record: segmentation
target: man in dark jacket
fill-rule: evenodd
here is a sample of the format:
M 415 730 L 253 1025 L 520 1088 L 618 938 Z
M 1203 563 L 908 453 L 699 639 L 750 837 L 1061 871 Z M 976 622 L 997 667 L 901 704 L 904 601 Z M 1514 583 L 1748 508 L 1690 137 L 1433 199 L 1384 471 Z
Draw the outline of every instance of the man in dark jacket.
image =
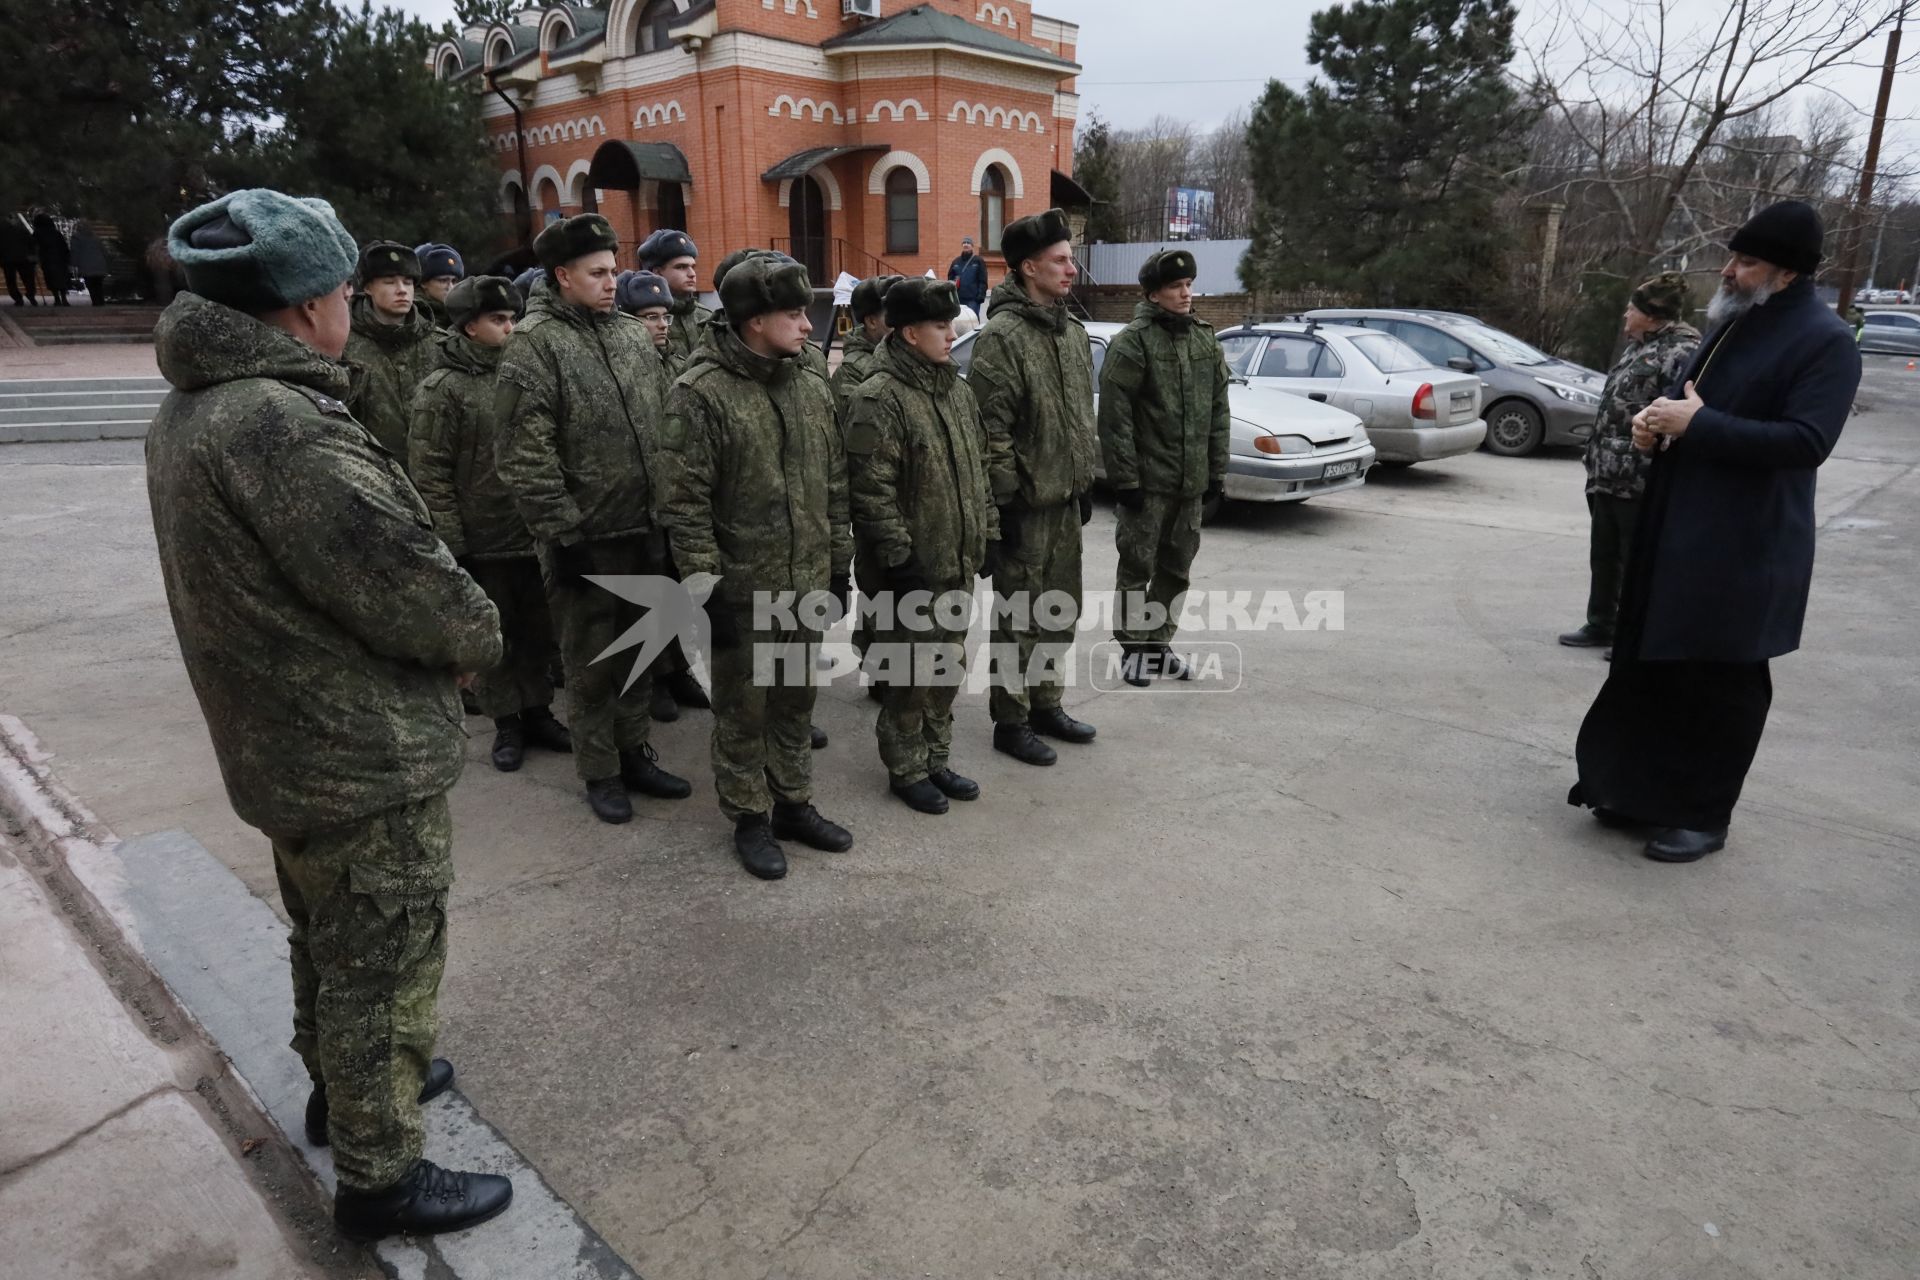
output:
M 447 952 L 447 893 L 454 875 L 447 796 L 465 760 L 455 682 L 498 661 L 502 646 L 495 608 L 442 544 L 403 469 L 346 410 L 347 372 L 337 361 L 348 339 L 353 242 L 325 202 L 245 189 L 194 210 L 172 224 L 168 248 L 188 280 L 155 329 L 155 357 L 173 388 L 147 433 L 147 480 L 160 563 L 175 631 L 236 815 L 268 836 L 290 930 L 295 1048 L 314 1082 L 305 1117 L 308 1141 L 333 1148 L 336 1223 L 352 1238 L 456 1230 L 498 1214 L 512 1198 L 507 1178 L 445 1170 L 422 1158 L 421 1101 L 452 1084 L 452 1066 L 432 1056 L 437 994 Z
M 1138 275 L 1146 299 L 1137 305 L 1134 318 L 1111 343 L 1103 366 L 1098 421 L 1108 477 L 1116 492 L 1117 601 L 1116 636 L 1124 652 L 1122 675 L 1131 685 L 1146 686 L 1154 676 L 1190 679 L 1192 669 L 1170 649 L 1190 569 L 1199 547 L 1202 506 L 1222 493 L 1230 449 L 1229 375 L 1219 343 L 1210 326 L 1194 318 L 1192 287 L 1198 269 L 1190 251 L 1177 249 L 1155 252 Z
M 1861 361 L 1848 326 L 1813 291 L 1824 233 L 1817 213 L 1804 203 L 1787 200 L 1760 211 L 1733 235 L 1719 291 L 1707 309 L 1711 330 L 1689 364 L 1683 380 L 1634 419 L 1634 444 L 1654 455 L 1619 609 L 1612 669 L 1578 734 L 1578 778 L 1569 802 L 1590 806 L 1604 822 L 1655 828 L 1645 853 L 1659 861 L 1690 862 L 1725 846 L 1730 816 L 1761 738 L 1772 696 L 1768 661 L 1799 646 L 1814 557 L 1816 471 L 1837 444 L 1861 376 Z
M 976 253 L 973 237 L 965 236 L 962 241 L 960 254 L 950 264 L 947 279 L 956 285 L 961 304 L 972 310 L 977 318 L 986 300 L 988 289 L 988 278 L 984 259 Z

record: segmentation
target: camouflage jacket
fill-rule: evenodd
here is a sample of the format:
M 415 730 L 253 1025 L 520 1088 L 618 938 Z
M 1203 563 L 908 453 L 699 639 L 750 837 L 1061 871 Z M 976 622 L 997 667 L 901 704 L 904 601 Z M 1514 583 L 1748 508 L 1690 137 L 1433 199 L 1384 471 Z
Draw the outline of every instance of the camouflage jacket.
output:
M 666 360 L 670 376 L 675 376 L 684 371 L 699 346 L 703 327 L 713 314 L 712 310 L 701 304 L 696 296 L 676 297 L 669 310 L 671 321 L 667 337 Z
M 664 363 L 641 322 L 618 311 L 595 313 L 566 303 L 544 279 L 534 289 L 524 318 L 504 349 L 497 378 L 497 471 L 536 539 L 563 544 L 643 533 L 652 527 L 659 494 L 654 483 L 656 434 L 668 383 Z
M 703 571 L 723 576 L 715 597 L 737 607 L 747 606 L 754 592 L 827 590 L 832 578 L 848 572 L 852 550 L 846 460 L 829 387 L 797 357 L 775 360 L 756 355 L 730 329 L 714 333 L 673 387 L 663 431 L 664 446 L 674 455 L 673 482 L 663 510 L 677 567 L 684 576 Z
M 483 346 L 456 330 L 445 333 L 437 344 L 439 362 L 414 399 L 409 437 L 409 466 L 414 484 L 431 512 L 435 529 L 456 557 L 483 560 L 533 556 L 534 541 L 495 465 L 496 417 L 496 377 L 502 350 Z
M 1188 498 L 1200 497 L 1210 485 L 1222 482 L 1227 470 L 1230 439 L 1229 381 L 1224 356 L 1210 326 L 1201 321 L 1173 316 L 1149 301 L 1137 304 L 1134 318 L 1110 343 L 1102 369 L 1098 421 L 1107 480 L 1119 489 L 1138 487 L 1152 493 Z
M 884 340 L 873 359 L 875 373 L 853 388 L 848 401 L 846 433 L 854 530 L 861 549 L 879 566 L 903 565 L 911 556 L 936 586 L 969 586 L 983 564 L 987 543 L 999 538 L 998 516 L 988 480 L 984 438 L 973 393 L 952 364 L 935 365 L 898 340 Z
M 178 640 L 236 813 L 251 825 L 276 836 L 316 832 L 442 792 L 456 781 L 463 763 L 462 715 L 453 673 L 491 668 L 503 653 L 497 611 L 473 580 L 456 566 L 402 468 L 344 408 L 347 371 L 287 334 L 188 292 L 174 300 L 158 324 L 154 343 L 161 370 L 173 387 L 146 436 L 148 489 L 163 577 Z
M 713 310 L 701 323 L 701 334 L 698 349 L 713 349 L 719 346 L 722 335 L 736 338 L 723 310 Z M 823 382 L 832 383 L 826 353 L 818 344 L 808 340 L 803 346 L 798 358 L 807 369 L 816 374 Z
M 1632 447 L 1631 420 L 1642 409 L 1665 393 L 1682 375 L 1700 341 L 1700 332 L 1683 322 L 1675 321 L 1642 339 L 1629 341 L 1610 371 L 1603 390 L 1594 428 L 1585 448 L 1586 492 L 1630 499 L 1642 497 L 1651 456 Z
M 831 377 L 831 385 L 840 414 L 845 417 L 851 392 L 879 369 L 878 348 L 859 327 L 849 332 L 842 344 L 842 361 Z
M 408 456 L 407 438 L 413 395 L 434 365 L 436 328 L 429 310 L 417 301 L 407 319 L 388 326 L 375 318 L 371 298 L 361 294 L 352 300 L 352 332 L 342 359 L 351 371 L 352 382 L 346 402 L 352 414 L 390 452 L 404 463 Z
M 996 287 L 989 302 L 989 318 L 975 343 L 968 377 L 977 399 L 988 443 L 989 468 L 996 502 L 1004 504 L 1018 494 L 1030 508 L 1062 504 L 1091 489 L 1097 447 L 1091 346 L 1087 331 L 1061 304 L 1036 304 L 1011 277 Z

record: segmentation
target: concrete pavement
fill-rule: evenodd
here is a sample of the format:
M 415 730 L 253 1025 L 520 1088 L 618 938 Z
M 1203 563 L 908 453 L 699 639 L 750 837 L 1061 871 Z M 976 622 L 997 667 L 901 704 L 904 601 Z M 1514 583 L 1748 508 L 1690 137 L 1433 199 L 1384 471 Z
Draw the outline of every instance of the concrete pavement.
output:
M 1363 490 L 1290 508 L 1237 512 L 1208 532 L 1194 581 L 1218 589 L 1344 590 L 1346 630 L 1245 635 L 1246 685 L 1236 694 L 1074 692 L 1069 703 L 1102 733 L 1045 771 L 990 753 L 982 699 L 962 698 L 955 761 L 987 794 L 940 820 L 913 816 L 886 795 L 864 697 L 830 690 L 816 717 L 835 741 L 816 761 L 820 805 L 857 832 L 850 855 L 799 854 L 788 881 L 762 886 L 737 871 L 713 802 L 703 714 L 656 730 L 663 763 L 695 778 L 696 796 L 614 830 L 591 821 L 566 760 L 537 756 L 514 777 L 486 768 L 484 726 L 470 721 L 470 769 L 454 796 L 457 871 L 442 1034 L 467 1096 L 634 1269 L 652 1277 L 1458 1277 L 1909 1277 L 1920 1246 L 1911 1175 L 1920 1164 L 1919 789 L 1912 555 L 1920 528 L 1919 376 L 1876 360 L 1856 416 L 1821 479 L 1821 544 L 1805 650 L 1775 664 L 1775 709 L 1726 852 L 1689 868 L 1660 867 L 1565 804 L 1574 731 L 1604 671 L 1596 656 L 1555 645 L 1585 601 L 1585 513 L 1572 457 L 1472 457 L 1375 476 Z M 271 904 L 265 844 L 231 816 L 167 625 L 135 447 L 24 446 L 0 457 L 2 704 L 39 735 L 62 779 L 125 838 L 184 831 Z M 1088 582 L 1110 580 L 1112 521 L 1103 509 L 1088 532 Z

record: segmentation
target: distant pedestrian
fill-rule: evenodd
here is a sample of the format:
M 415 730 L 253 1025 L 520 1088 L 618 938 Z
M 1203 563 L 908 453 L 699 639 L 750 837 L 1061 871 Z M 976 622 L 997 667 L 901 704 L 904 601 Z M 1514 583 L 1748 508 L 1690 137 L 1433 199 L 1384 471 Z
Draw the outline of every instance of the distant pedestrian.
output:
M 32 232 L 20 215 L 9 213 L 0 217 L 0 268 L 4 269 L 8 292 L 15 305 L 37 305 L 35 281 L 35 246 Z
M 97 307 L 105 304 L 107 279 L 109 271 L 105 248 L 88 223 L 83 221 L 74 223 L 71 241 L 71 271 L 85 284 L 91 304 Z
M 970 309 L 979 317 L 988 295 L 988 278 L 984 259 L 976 253 L 973 237 L 967 235 L 962 239 L 960 252 L 950 265 L 946 279 L 955 284 L 961 304 Z
M 70 285 L 70 250 L 68 242 L 49 213 L 41 212 L 35 216 L 32 223 L 33 235 L 42 274 L 55 306 L 70 306 L 66 295 Z
M 1644 852 L 1656 861 L 1691 862 L 1725 846 L 1731 814 L 1762 736 L 1772 697 L 1768 660 L 1799 647 L 1815 550 L 1816 470 L 1832 452 L 1848 417 L 1861 376 L 1861 359 L 1849 327 L 1813 291 L 1824 233 L 1818 214 L 1807 204 L 1787 200 L 1762 209 L 1733 235 L 1719 290 L 1707 309 L 1711 331 L 1688 364 L 1683 380 L 1633 419 L 1633 443 L 1653 456 L 1621 597 L 1610 674 L 1580 729 L 1576 750 L 1579 778 L 1568 801 L 1591 807 L 1603 822 L 1655 828 Z
M 1631 424 L 1637 414 L 1677 382 L 1700 342 L 1700 333 L 1682 320 L 1689 303 L 1686 279 L 1680 272 L 1666 272 L 1636 287 L 1622 318 L 1627 344 L 1611 369 L 1600 399 L 1596 422 L 1585 449 L 1586 499 L 1590 514 L 1590 590 L 1584 625 L 1559 637 L 1560 644 L 1576 647 L 1600 647 L 1612 644 L 1621 577 L 1627 563 L 1651 457 L 1633 447 Z

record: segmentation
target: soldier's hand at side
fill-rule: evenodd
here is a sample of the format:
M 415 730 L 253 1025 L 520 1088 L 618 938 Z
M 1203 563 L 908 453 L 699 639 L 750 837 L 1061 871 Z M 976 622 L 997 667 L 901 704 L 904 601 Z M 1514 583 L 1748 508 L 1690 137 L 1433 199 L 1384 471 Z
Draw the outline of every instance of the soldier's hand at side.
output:
M 456 687 L 460 690 L 470 690 L 475 686 L 477 679 L 477 672 L 455 672 Z
M 1093 510 L 1093 505 L 1090 492 L 1083 492 L 1078 495 L 1080 522 L 1083 527 L 1091 521 Z

